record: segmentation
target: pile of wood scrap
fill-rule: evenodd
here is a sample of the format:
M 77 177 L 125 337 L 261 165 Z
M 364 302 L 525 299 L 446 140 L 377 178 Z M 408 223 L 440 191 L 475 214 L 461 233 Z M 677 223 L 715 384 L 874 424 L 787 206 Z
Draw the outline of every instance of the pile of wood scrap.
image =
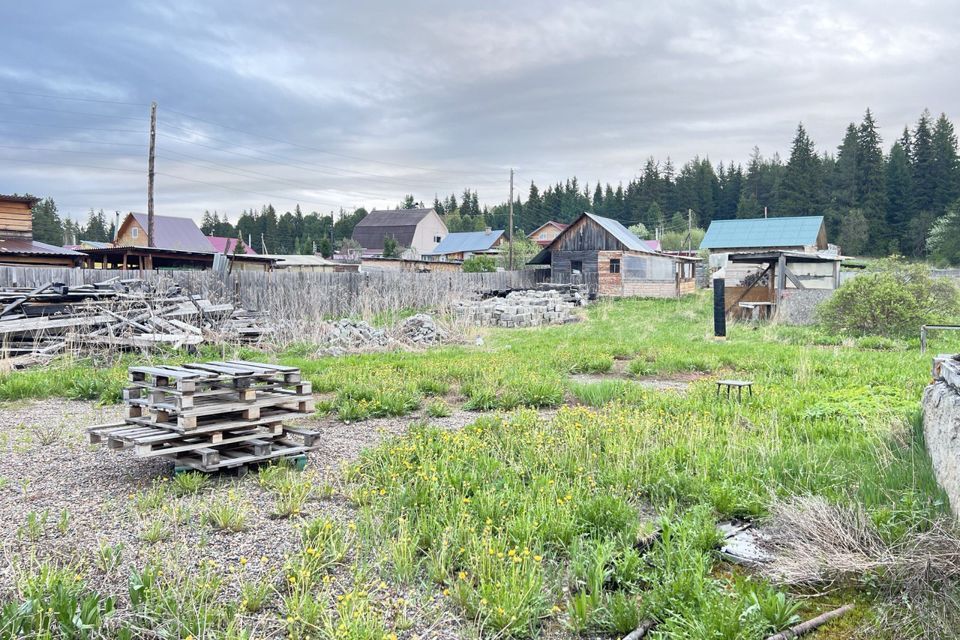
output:
M 75 286 L 52 282 L 32 289 L 16 288 L 0 288 L 0 370 L 17 368 L 45 361 L 65 351 L 78 350 L 148 348 L 163 344 L 176 348 L 208 342 L 257 342 L 267 331 L 264 320 L 260 314 L 235 307 L 232 303 L 214 303 L 204 297 L 186 292 L 179 286 L 161 286 L 141 280 L 113 278 L 104 282 Z
M 317 432 L 286 426 L 283 421 L 314 410 L 311 383 L 302 381 L 298 368 L 244 361 L 216 361 L 179 366 L 137 366 L 128 368 L 130 384 L 124 391 L 126 416 L 123 422 L 93 426 L 88 429 L 91 443 L 104 443 L 112 449 L 132 449 L 137 457 L 162 457 L 173 460 L 177 469 L 193 469 L 206 472 L 228 469 L 243 471 L 265 461 L 281 458 L 300 458 L 316 445 Z

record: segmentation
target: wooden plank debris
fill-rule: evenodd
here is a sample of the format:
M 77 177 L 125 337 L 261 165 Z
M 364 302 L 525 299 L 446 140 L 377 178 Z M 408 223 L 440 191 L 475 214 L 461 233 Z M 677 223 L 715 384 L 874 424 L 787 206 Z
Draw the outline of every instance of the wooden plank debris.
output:
M 166 287 L 135 278 L 124 280 L 113 278 L 102 282 L 69 287 L 62 283 L 50 282 L 34 288 L 0 287 L 0 370 L 19 368 L 48 361 L 60 353 L 70 350 L 81 352 L 136 349 L 147 350 L 166 345 L 180 348 L 210 341 L 219 342 L 255 343 L 269 333 L 264 315 L 224 303 L 217 303 L 182 290 L 180 286 Z M 240 364 L 217 363 L 236 367 Z
M 231 468 L 245 468 L 267 460 L 299 456 L 316 447 L 319 433 L 313 430 L 286 426 L 283 421 L 314 410 L 310 382 L 302 382 L 299 368 L 242 361 L 221 362 L 215 361 L 174 366 L 133 366 L 128 369 L 129 386 L 123 390 L 126 418 L 121 422 L 96 425 L 88 428 L 90 443 L 104 444 L 111 449 L 131 449 L 139 458 L 162 457 L 173 460 L 177 468 L 186 468 L 209 472 Z

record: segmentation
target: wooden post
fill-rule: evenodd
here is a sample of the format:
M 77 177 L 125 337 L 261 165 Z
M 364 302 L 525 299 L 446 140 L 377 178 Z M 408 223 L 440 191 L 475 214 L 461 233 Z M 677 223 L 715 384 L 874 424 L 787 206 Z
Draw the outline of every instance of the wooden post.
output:
M 714 300 L 714 327 L 715 337 L 719 339 L 725 339 L 726 335 L 726 323 L 725 318 L 726 314 L 725 295 L 725 280 L 722 278 L 713 278 Z
M 513 198 L 514 172 L 512 168 L 510 170 L 510 188 L 509 192 L 510 196 L 509 207 L 509 269 L 514 271 L 514 257 L 513 234 L 514 229 L 513 218 Z
M 155 151 L 156 125 L 156 116 L 157 104 L 154 100 L 151 105 L 151 113 L 149 143 L 148 168 L 148 180 L 147 211 L 148 215 L 147 242 L 147 247 L 154 247 L 154 185 Z
M 785 286 L 785 279 L 786 259 L 785 254 L 781 253 L 778 259 L 776 271 L 777 287 L 777 298 L 773 303 L 778 304 L 782 296 Z

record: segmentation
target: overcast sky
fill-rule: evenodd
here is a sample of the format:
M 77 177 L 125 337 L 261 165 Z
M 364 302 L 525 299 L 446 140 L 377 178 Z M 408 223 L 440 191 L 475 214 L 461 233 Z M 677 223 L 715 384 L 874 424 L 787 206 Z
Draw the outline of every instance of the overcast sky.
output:
M 796 124 L 803 120 L 819 149 L 834 151 L 847 124 L 870 106 L 879 122 L 886 146 L 926 107 L 959 118 L 960 9 L 954 0 L 891 3 L 860 0 L 785 3 L 781 1 L 681 2 L 525 0 L 476 2 L 371 0 L 333 1 L 174 0 L 148 1 L 9 0 L 0 4 L 0 193 L 25 192 L 54 197 L 63 212 L 84 218 L 87 208 L 145 211 L 149 102 L 159 102 L 156 212 L 197 217 L 206 209 L 227 212 L 234 222 L 242 209 L 271 202 L 282 212 L 299 202 L 305 211 L 394 205 L 408 192 L 425 201 L 472 186 L 488 204 L 506 200 L 511 165 L 524 198 L 531 178 L 541 185 L 575 175 L 583 182 L 630 180 L 650 155 L 679 165 L 699 154 L 716 162 L 745 162 L 755 144 L 764 155 L 787 155 Z

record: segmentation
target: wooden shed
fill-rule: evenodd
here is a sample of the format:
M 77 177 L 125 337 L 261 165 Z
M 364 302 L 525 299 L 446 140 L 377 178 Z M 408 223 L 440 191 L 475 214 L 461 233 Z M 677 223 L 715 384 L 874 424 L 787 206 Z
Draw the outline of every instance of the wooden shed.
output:
M 32 207 L 38 200 L 31 196 L 0 195 L 0 263 L 16 265 L 75 266 L 84 255 L 73 250 L 33 240 L 32 215 Z
M 625 297 L 629 296 L 665 298 L 676 297 L 695 291 L 695 267 L 697 259 L 664 254 L 653 250 L 618 221 L 585 212 L 564 230 L 528 263 L 534 265 L 550 265 L 552 283 L 583 282 L 591 295 L 607 297 Z

